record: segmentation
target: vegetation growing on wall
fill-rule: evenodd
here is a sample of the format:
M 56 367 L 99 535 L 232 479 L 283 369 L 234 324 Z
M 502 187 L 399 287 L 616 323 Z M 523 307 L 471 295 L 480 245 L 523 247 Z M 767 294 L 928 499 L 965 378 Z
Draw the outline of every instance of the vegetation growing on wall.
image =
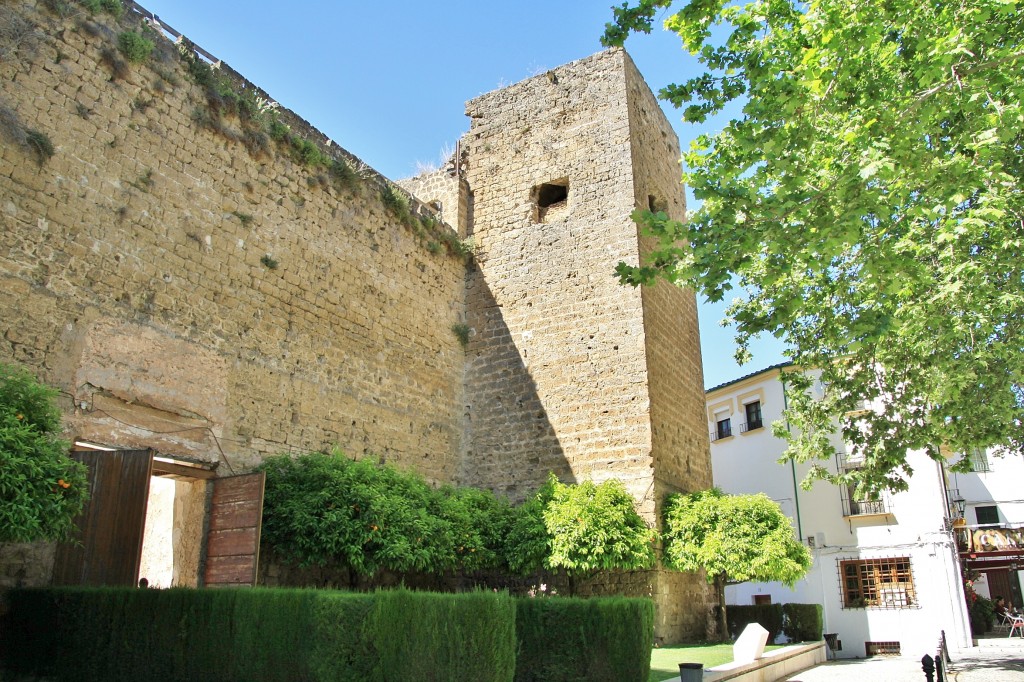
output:
M 25 140 L 38 165 L 42 166 L 45 162 L 55 154 L 55 149 L 53 144 L 48 135 L 41 131 L 33 129 L 25 131 Z
M 463 348 L 467 347 L 469 342 L 471 330 L 469 326 L 464 323 L 456 323 L 452 325 L 451 330 L 456 337 Z
M 153 51 L 155 46 L 154 42 L 139 32 L 133 31 L 124 31 L 118 35 L 118 48 L 128 61 L 134 63 L 143 63 L 149 58 Z
M 0 363 L 0 542 L 21 542 L 66 539 L 74 529 L 73 519 L 81 510 L 87 497 L 86 467 L 68 457 L 69 444 L 60 438 L 60 411 L 56 404 L 57 391 L 39 382 L 24 368 Z
M 55 154 L 55 148 L 50 138 L 45 132 L 27 127 L 23 124 L 14 110 L 7 107 L 0 100 L 0 139 L 19 147 L 28 153 L 40 167 Z

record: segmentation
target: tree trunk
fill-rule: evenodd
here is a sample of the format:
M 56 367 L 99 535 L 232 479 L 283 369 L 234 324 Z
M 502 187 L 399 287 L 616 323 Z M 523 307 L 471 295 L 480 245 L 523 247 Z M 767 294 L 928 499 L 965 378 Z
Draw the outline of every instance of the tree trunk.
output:
M 723 573 L 717 575 L 714 582 L 718 599 L 718 624 L 720 641 L 725 642 L 730 641 L 727 622 L 726 613 L 725 595 L 726 575 Z

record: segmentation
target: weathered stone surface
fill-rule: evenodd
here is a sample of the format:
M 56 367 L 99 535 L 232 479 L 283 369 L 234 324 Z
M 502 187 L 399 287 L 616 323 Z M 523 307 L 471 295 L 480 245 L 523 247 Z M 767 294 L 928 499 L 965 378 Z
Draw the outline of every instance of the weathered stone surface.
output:
M 22 362 L 64 391 L 69 435 L 117 447 L 149 447 L 167 455 L 216 464 L 218 476 L 249 469 L 270 454 L 337 447 L 418 470 L 432 481 L 480 485 L 522 500 L 552 472 L 567 480 L 620 478 L 652 524 L 666 492 L 704 488 L 711 484 L 694 295 L 663 284 L 640 291 L 618 285 L 613 268 L 620 260 L 635 263 L 647 247 L 629 214 L 652 206 L 680 220 L 686 209 L 678 172 L 679 142 L 625 51 L 609 50 L 469 101 L 471 128 L 446 168 L 400 183 L 451 225 L 444 239 L 404 220 L 380 199 L 386 180 L 365 168 L 354 188 L 335 185 L 322 167 L 303 166 L 286 147 L 260 138 L 234 114 L 213 121 L 205 92 L 192 82 L 168 44 L 147 63 L 115 74 L 103 56 L 120 29 L 101 16 L 89 31 L 75 18 L 60 19 L 29 2 L 3 8 L 23 15 L 46 36 L 32 56 L 0 63 L 0 120 L 20 122 L 0 147 L 0 359 Z M 665 642 L 704 635 L 709 591 L 700 576 L 655 571 L 597 577 L 579 586 L 583 594 L 627 593 L 653 596 L 658 606 L 657 634 Z M 280 113 L 291 129 L 356 168 L 361 164 L 290 112 Z M 54 143 L 57 153 L 40 165 L 16 135 L 28 129 L 43 131 Z M 438 242 L 471 237 L 477 257 L 470 267 Z M 467 323 L 472 334 L 465 350 L 453 332 L 455 323 Z M 181 563 L 199 565 L 193 541 Z M 222 64 L 224 77 L 242 78 Z

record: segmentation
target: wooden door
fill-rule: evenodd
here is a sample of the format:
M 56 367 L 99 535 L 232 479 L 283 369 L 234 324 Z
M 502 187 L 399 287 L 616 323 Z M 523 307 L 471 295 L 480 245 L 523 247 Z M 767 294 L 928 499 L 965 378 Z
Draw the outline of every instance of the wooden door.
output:
M 55 561 L 53 581 L 54 585 L 136 586 L 140 563 L 152 464 L 152 450 L 121 450 L 117 451 L 73 451 L 72 458 L 88 466 L 89 497 L 82 512 L 76 519 L 78 530 L 72 541 L 58 545 Z
M 204 576 L 204 584 L 209 587 L 255 586 L 257 574 L 265 472 L 254 473 L 215 479 L 209 519 Z
M 985 571 L 990 596 L 994 599 L 999 595 L 1005 599 L 1007 604 L 1018 608 L 1021 606 L 1020 599 L 1019 588 L 1015 589 L 1011 580 L 1017 578 L 1007 569 Z

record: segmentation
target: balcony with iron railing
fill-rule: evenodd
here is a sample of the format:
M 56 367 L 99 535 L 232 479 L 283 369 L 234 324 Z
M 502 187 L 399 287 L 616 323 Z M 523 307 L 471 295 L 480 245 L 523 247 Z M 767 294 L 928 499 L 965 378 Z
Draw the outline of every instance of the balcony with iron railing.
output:
M 722 428 L 714 429 L 709 432 L 710 440 L 713 442 L 732 437 L 733 435 L 731 427 Z
M 745 422 L 740 425 L 740 433 L 746 433 L 752 430 L 763 428 L 764 424 L 763 420 L 757 420 L 752 421 L 748 422 Z
M 855 486 L 850 485 L 841 488 L 841 494 L 843 513 L 843 517 L 853 517 L 879 515 L 886 515 L 892 513 L 888 498 L 881 492 L 878 499 L 858 498 L 855 491 Z M 863 454 L 853 453 L 845 450 L 836 454 L 838 470 L 844 472 L 857 469 L 863 466 L 865 461 Z
M 876 500 L 860 500 L 854 499 L 852 495 L 846 494 L 843 500 L 843 513 L 844 517 L 848 517 L 878 515 L 885 515 L 891 512 L 888 502 L 884 497 Z

